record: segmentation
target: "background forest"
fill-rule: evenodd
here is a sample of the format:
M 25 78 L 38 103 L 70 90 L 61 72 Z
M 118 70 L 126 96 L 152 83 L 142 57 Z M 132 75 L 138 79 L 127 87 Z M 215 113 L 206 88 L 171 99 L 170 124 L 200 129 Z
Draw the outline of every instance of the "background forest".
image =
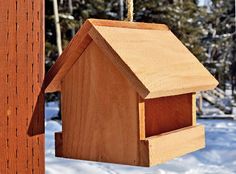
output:
M 176 35 L 218 80 L 220 83 L 219 87 L 224 91 L 228 88 L 232 88 L 232 95 L 236 84 L 236 46 L 235 42 L 236 38 L 235 19 L 235 0 L 229 0 L 225 1 L 221 0 L 139 0 L 134 0 L 134 20 L 142 22 L 163 23 L 168 25 L 169 27 Z M 62 49 L 66 47 L 68 43 L 78 30 L 83 22 L 88 18 L 97 18 L 106 19 L 125 20 L 127 11 L 125 0 L 52 0 L 46 0 L 46 71 L 50 68 L 57 58 L 60 52 L 60 45 L 62 45 Z M 61 44 L 57 45 L 57 37 L 55 24 L 54 5 L 56 1 L 58 5 L 60 31 L 61 29 Z

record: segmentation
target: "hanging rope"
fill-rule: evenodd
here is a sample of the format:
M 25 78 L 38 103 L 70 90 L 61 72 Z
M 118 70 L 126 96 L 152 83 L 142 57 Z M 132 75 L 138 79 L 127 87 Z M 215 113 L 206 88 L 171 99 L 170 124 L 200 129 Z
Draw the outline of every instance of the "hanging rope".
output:
M 127 16 L 127 20 L 131 22 L 133 22 L 133 11 L 134 9 L 133 4 L 133 0 L 126 0 L 127 8 L 128 11 Z

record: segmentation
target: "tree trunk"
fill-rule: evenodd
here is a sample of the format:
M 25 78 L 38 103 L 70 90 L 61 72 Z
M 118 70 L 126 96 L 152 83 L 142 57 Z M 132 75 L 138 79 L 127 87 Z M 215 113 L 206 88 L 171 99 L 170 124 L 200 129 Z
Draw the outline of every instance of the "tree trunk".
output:
M 68 0 L 68 4 L 69 12 L 72 16 L 73 13 L 73 7 L 72 0 Z
M 120 19 L 123 20 L 124 18 L 124 0 L 121 0 L 119 1 L 120 5 Z
M 54 16 L 55 25 L 56 31 L 57 42 L 58 54 L 61 55 L 62 51 L 61 35 L 60 23 L 59 20 L 58 7 L 57 0 L 53 0 Z

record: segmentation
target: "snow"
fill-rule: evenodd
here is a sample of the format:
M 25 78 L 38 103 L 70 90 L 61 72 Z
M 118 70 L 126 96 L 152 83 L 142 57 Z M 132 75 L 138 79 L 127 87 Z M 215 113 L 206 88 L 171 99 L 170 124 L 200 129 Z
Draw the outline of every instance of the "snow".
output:
M 164 164 L 156 166 L 150 168 L 129 166 L 125 165 L 120 165 L 114 164 L 93 162 L 91 161 L 74 160 L 59 158 L 54 157 L 54 132 L 61 131 L 61 127 L 60 123 L 53 121 L 46 121 L 46 174 L 87 174 L 85 173 L 94 174 L 176 174 L 180 173 L 187 174 L 236 174 L 236 121 L 230 120 L 198 120 L 199 123 L 205 125 L 206 129 L 206 148 L 170 161 Z M 56 104 L 46 105 L 47 120 L 49 120 L 51 116 L 56 116 L 54 111 L 58 109 Z
M 58 112 L 59 112 L 58 103 L 59 102 L 49 102 L 44 105 L 46 106 L 45 113 L 46 121 L 47 121 L 56 116 L 57 116 Z

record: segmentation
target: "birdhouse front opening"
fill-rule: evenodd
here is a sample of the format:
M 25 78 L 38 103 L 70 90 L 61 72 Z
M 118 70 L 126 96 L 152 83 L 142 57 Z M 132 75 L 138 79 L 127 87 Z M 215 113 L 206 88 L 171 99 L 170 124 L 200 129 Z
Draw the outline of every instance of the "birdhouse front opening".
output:
M 185 94 L 181 95 L 171 96 L 145 100 L 145 133 L 146 137 L 157 135 L 175 130 L 186 127 L 191 126 L 192 126 L 195 118 L 192 106 L 196 104 L 193 101 L 193 94 L 189 93 L 191 94 Z

